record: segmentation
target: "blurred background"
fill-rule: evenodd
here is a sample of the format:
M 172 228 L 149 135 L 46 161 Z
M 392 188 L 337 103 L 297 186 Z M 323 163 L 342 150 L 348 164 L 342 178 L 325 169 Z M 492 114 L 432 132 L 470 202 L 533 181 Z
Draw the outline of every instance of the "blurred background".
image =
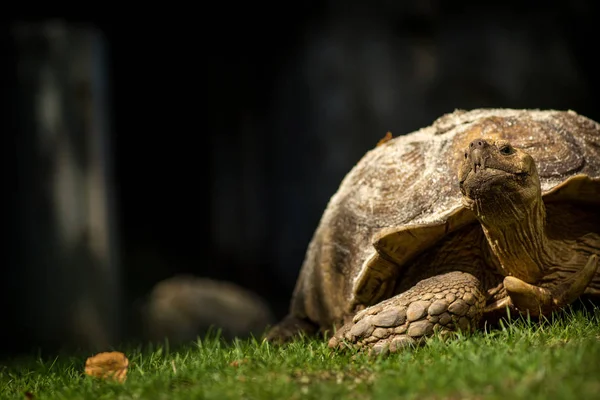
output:
M 7 241 L 0 276 L 2 355 L 11 355 L 43 349 L 103 349 L 130 340 L 189 340 L 215 324 L 228 336 L 256 334 L 285 314 L 304 253 L 328 200 L 350 168 L 390 130 L 395 136 L 408 133 L 457 108 L 501 107 L 571 109 L 599 121 L 600 75 L 597 68 L 598 18 L 595 1 L 545 2 L 540 6 L 508 1 L 327 1 L 290 3 L 276 7 L 252 3 L 235 5 L 211 3 L 192 15 L 167 16 L 148 9 L 147 17 L 100 18 L 91 13 L 77 17 L 13 18 L 2 27 L 3 153 L 6 191 L 3 224 Z

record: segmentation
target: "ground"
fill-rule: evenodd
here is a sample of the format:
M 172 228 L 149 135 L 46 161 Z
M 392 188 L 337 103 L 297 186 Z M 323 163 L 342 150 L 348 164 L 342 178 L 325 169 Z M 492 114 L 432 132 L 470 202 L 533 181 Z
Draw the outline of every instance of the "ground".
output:
M 100 381 L 83 375 L 84 356 L 61 356 L 51 359 L 29 357 L 10 361 L 0 368 L 0 398 L 69 399 L 313 399 L 341 398 L 408 399 L 593 399 L 600 393 L 600 308 L 565 311 L 541 323 L 519 319 L 511 321 L 496 329 L 456 338 L 443 342 L 435 338 L 426 346 L 383 357 L 375 358 L 352 352 L 332 353 L 323 340 L 304 339 L 285 346 L 276 346 L 256 340 L 239 341 L 227 344 L 217 338 L 207 338 L 175 351 L 170 351 L 166 345 L 124 350 L 131 362 L 126 382 L 122 384 Z

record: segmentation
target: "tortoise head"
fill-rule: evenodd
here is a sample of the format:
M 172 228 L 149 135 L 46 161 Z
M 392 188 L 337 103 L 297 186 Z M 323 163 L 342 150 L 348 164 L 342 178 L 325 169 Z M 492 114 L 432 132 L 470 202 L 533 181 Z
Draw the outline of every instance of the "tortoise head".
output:
M 495 224 L 510 223 L 520 219 L 524 211 L 530 209 L 532 203 L 541 198 L 541 188 L 539 178 L 533 158 L 527 152 L 512 146 L 508 140 L 488 140 L 480 138 L 470 142 L 461 155 L 462 161 L 459 171 L 459 184 L 466 206 L 474 211 L 477 216 Z

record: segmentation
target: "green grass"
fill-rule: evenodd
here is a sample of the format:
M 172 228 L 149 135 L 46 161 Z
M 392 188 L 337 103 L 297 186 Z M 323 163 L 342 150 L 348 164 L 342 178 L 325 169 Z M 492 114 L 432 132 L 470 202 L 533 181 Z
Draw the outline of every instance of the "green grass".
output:
M 60 357 L 50 360 L 31 358 L 12 361 L 9 365 L 0 368 L 0 398 L 24 399 L 26 390 L 37 399 L 298 399 L 303 398 L 396 399 L 561 399 L 597 399 L 600 393 L 600 309 L 570 311 L 541 324 L 519 319 L 494 330 L 453 339 L 445 343 L 434 338 L 426 346 L 383 357 L 372 358 L 364 354 L 332 353 L 323 341 L 308 338 L 285 346 L 275 346 L 255 340 L 238 341 L 228 345 L 217 339 L 206 339 L 170 353 L 166 347 L 138 349 L 125 352 L 131 361 L 127 381 L 123 384 L 101 381 L 81 375 L 86 357 Z

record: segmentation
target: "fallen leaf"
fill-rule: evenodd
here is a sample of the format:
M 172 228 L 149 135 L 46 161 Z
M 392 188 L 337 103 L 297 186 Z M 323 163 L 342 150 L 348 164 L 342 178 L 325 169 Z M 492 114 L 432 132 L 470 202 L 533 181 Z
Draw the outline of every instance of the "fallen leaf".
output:
M 119 352 L 103 352 L 87 359 L 85 367 L 85 373 L 91 376 L 106 379 L 114 379 L 120 382 L 125 382 L 129 361 L 123 353 Z
M 243 359 L 239 360 L 236 360 L 232 361 L 229 365 L 233 367 L 237 367 L 240 366 L 240 365 L 248 362 L 248 359 Z
M 387 142 L 393 138 L 392 133 L 389 131 L 388 131 L 383 138 L 379 140 L 376 146 L 379 146 Z
M 30 400 L 35 399 L 35 397 L 32 392 L 28 391 L 27 391 L 24 393 L 25 397 L 26 400 Z

